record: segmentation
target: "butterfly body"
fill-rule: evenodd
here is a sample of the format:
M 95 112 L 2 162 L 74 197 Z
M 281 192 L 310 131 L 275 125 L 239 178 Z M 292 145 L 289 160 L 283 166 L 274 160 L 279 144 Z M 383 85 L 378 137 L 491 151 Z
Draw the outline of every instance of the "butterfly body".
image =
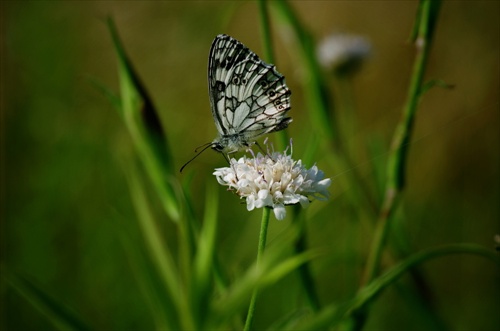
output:
M 219 133 L 218 137 L 212 142 L 212 149 L 227 155 L 249 147 L 255 143 L 255 139 L 264 134 L 285 129 L 292 120 L 286 114 L 290 108 L 290 96 L 291 92 L 286 85 L 284 77 L 276 70 L 274 65 L 267 64 L 240 42 L 228 35 L 218 35 L 212 44 L 209 57 L 208 78 L 211 109 L 216 127 Z

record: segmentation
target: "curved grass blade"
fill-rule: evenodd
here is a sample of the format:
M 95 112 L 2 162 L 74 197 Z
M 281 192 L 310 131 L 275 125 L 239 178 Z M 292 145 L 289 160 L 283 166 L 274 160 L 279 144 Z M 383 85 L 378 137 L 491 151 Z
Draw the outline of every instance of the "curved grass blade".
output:
M 165 284 L 155 267 L 154 263 L 148 253 L 144 251 L 143 245 L 139 244 L 136 238 L 131 238 L 130 234 L 125 233 L 121 227 L 118 231 L 120 235 L 120 240 L 132 270 L 132 273 L 135 277 L 140 290 L 146 301 L 149 306 L 156 330 L 176 330 L 180 329 L 177 311 L 172 299 L 165 289 Z M 118 221 L 122 222 L 123 218 Z
M 174 175 L 174 162 L 157 112 L 145 88 L 141 82 L 125 52 L 112 19 L 108 18 L 108 25 L 118 58 L 118 70 L 120 79 L 121 101 L 121 110 L 126 125 L 130 133 L 138 153 L 150 179 L 158 194 L 165 211 L 173 221 L 178 221 L 181 213 L 175 190 L 170 183 Z
M 88 79 L 91 85 L 104 95 L 108 100 L 118 111 L 122 117 L 123 117 L 121 100 L 119 96 L 114 93 L 114 92 L 101 82 L 93 77 L 88 77 Z
M 198 241 L 197 252 L 194 261 L 194 276 L 192 279 L 193 283 L 191 287 L 192 302 L 195 315 L 198 321 L 198 330 L 204 323 L 208 311 L 206 308 L 208 305 L 211 289 L 213 270 L 215 255 L 216 233 L 217 229 L 218 199 L 217 191 L 213 185 L 208 184 L 207 188 L 203 226 Z
M 138 177 L 137 171 L 131 171 L 127 175 L 132 201 L 137 214 L 139 224 L 148 252 L 160 275 L 168 292 L 168 296 L 172 299 L 174 305 L 178 310 L 180 305 L 179 300 L 179 296 L 180 282 L 177 275 L 177 269 L 168 248 L 165 244 L 152 214 L 147 200 L 147 196 L 142 184 Z
M 282 247 L 271 252 L 269 250 L 264 255 L 258 267 L 254 264 L 240 280 L 231 287 L 227 292 L 214 302 L 212 307 L 215 318 L 221 319 L 222 321 L 226 321 L 242 310 L 246 309 L 253 291 L 257 287 L 261 290 L 275 283 L 303 264 L 322 254 L 319 250 L 311 250 L 298 255 L 293 256 L 281 261 L 281 258 L 286 251 L 287 245 L 282 245 Z
M 64 304 L 47 293 L 47 292 L 24 277 L 13 273 L 8 273 L 6 278 L 9 285 L 13 288 L 39 311 L 59 330 L 91 330 L 91 329 L 74 311 Z
M 392 268 L 382 275 L 360 290 L 356 296 L 351 300 L 340 305 L 334 304 L 329 305 L 309 321 L 299 324 L 297 329 L 304 330 L 324 330 L 339 324 L 363 309 L 377 297 L 382 291 L 395 282 L 405 273 L 415 266 L 419 264 L 430 260 L 436 258 L 453 254 L 468 254 L 480 256 L 491 260 L 498 265 L 500 265 L 500 257 L 493 251 L 478 245 L 472 244 L 455 244 L 426 250 L 415 254 Z

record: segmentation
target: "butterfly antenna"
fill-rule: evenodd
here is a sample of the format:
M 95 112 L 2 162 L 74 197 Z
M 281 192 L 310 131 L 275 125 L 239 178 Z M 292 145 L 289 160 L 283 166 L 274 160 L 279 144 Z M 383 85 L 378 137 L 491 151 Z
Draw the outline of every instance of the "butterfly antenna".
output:
M 203 150 L 207 148 L 207 146 L 209 146 L 213 145 L 213 142 L 208 142 L 210 143 L 206 143 L 201 145 L 197 147 L 194 151 L 197 152 L 202 148 L 203 148 Z
M 213 143 L 208 143 L 206 144 L 205 144 L 196 148 L 195 152 L 197 152 L 197 154 L 191 159 L 187 162 L 181 167 L 180 171 L 182 174 L 183 169 L 191 162 L 196 158 L 208 148 L 213 146 Z M 198 152 L 198 151 L 201 147 L 202 149 L 202 150 Z

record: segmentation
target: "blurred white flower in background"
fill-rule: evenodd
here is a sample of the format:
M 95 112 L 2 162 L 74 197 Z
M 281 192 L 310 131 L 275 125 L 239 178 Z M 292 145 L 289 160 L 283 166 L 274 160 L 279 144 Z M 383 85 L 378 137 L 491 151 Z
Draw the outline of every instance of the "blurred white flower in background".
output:
M 337 33 L 328 36 L 320 42 L 317 48 L 317 56 L 320 63 L 325 69 L 343 73 L 355 70 L 362 62 L 366 58 L 371 54 L 371 44 L 367 39 L 361 36 L 349 34 Z
M 255 208 L 272 207 L 277 220 L 283 220 L 286 215 L 285 205 L 291 205 L 299 203 L 304 207 L 308 206 L 310 199 L 325 200 L 330 196 L 327 190 L 331 183 L 331 179 L 325 177 L 323 172 L 315 165 L 309 169 L 302 165 L 301 160 L 293 160 L 291 154 L 287 154 L 288 148 L 282 153 L 275 152 L 264 155 L 260 153 L 251 158 L 244 156 L 238 160 L 232 158 L 229 167 L 219 168 L 213 173 L 221 185 L 227 186 L 242 198 L 246 198 L 247 208 L 250 212 Z

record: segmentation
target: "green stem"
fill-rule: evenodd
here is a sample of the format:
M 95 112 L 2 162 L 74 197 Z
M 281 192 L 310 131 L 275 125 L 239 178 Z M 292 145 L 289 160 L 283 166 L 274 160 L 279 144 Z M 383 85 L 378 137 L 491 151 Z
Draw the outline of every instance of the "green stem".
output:
M 385 186 L 385 195 L 377 222 L 375 235 L 370 252 L 363 280 L 363 284 L 367 284 L 376 277 L 379 271 L 381 256 L 387 240 L 387 236 L 390 226 L 391 217 L 396 207 L 405 183 L 405 165 L 408 152 L 409 142 L 411 135 L 416 111 L 420 99 L 423 79 L 428 57 L 430 46 L 439 8 L 439 2 L 430 0 L 421 0 L 417 25 L 418 32 L 414 39 L 417 53 L 415 58 L 407 100 L 403 110 L 402 118 L 395 131 L 392 142 L 390 154 L 388 159 L 386 183 Z
M 308 83 L 304 87 L 304 91 L 314 126 L 319 129 L 320 138 L 325 138 L 329 142 L 337 143 L 339 139 L 339 135 L 337 130 L 333 106 L 328 96 L 328 91 L 317 60 L 316 53 L 316 45 L 313 37 L 310 32 L 303 27 L 292 7 L 288 2 L 281 0 L 279 1 L 273 1 L 272 4 L 276 7 L 284 22 L 293 32 L 299 47 L 299 51 L 302 58 L 304 70 L 304 81 Z
M 305 261 L 298 269 L 300 280 L 304 289 L 308 303 L 313 312 L 317 312 L 320 311 L 320 305 L 316 290 L 315 284 L 311 272 L 309 263 Z M 294 245 L 294 248 L 297 255 L 302 254 L 307 250 L 306 231 L 303 214 L 301 211 L 300 206 L 296 205 L 293 209 L 294 213 L 294 220 L 300 228 L 300 232 L 299 236 Z
M 340 184 L 344 187 L 351 200 L 355 202 L 361 201 L 365 208 L 358 208 L 359 212 L 367 212 L 372 219 L 376 213 L 376 209 L 372 202 L 374 201 L 359 174 L 357 169 L 344 151 L 342 137 L 339 132 L 338 127 L 336 110 L 316 56 L 316 43 L 310 32 L 304 28 L 290 4 L 283 0 L 271 2 L 285 25 L 292 31 L 298 45 L 299 54 L 304 68 L 303 82 L 307 82 L 304 86 L 305 99 L 313 125 L 315 129 L 312 135 L 317 135 L 319 139 L 312 139 L 308 147 L 308 155 L 313 155 L 320 150 L 320 144 L 325 141 L 328 151 L 325 155 L 326 159 L 334 168 L 346 170 L 344 176 L 339 176 Z
M 358 128 L 356 118 L 356 114 L 353 97 L 352 84 L 350 75 L 346 75 L 338 74 L 333 81 L 335 94 L 337 97 L 337 102 L 339 129 L 339 134 L 343 137 L 345 137 L 343 152 L 347 152 L 352 157 L 350 158 L 355 160 L 359 159 L 359 155 L 360 149 L 356 147 L 359 146 L 358 141 Z M 357 162 L 353 164 L 359 163 Z
M 263 44 L 264 56 L 265 60 L 269 63 L 274 63 L 274 57 L 272 45 L 272 41 L 270 29 L 269 18 L 268 8 L 266 4 L 266 0 L 259 0 L 258 5 L 259 3 L 259 7 L 261 22 L 261 32 Z
M 269 14 L 268 5 L 266 0 L 260 0 L 258 1 L 260 16 L 261 28 L 261 32 L 263 47 L 264 58 L 267 63 L 276 64 L 272 45 L 272 36 L 270 26 Z M 280 130 L 276 136 L 277 140 L 277 144 L 278 150 L 284 150 L 288 144 L 289 140 L 289 137 L 286 130 Z
M 298 269 L 302 284 L 305 291 L 306 297 L 309 305 L 314 313 L 320 311 L 320 307 L 319 300 L 316 294 L 316 290 L 313 277 L 312 276 L 310 268 L 310 264 L 306 262 L 307 263 L 302 264 Z M 305 237 L 305 233 L 300 235 L 299 239 L 296 243 L 295 249 L 297 254 L 305 253 L 306 246 Z
M 265 249 L 267 234 L 269 220 L 271 208 L 265 207 L 264 206 L 263 210 L 259 240 L 257 256 L 257 266 L 259 266 L 263 254 Z M 255 288 L 252 295 L 250 304 L 244 329 L 246 331 L 251 330 L 252 326 L 257 297 L 258 297 L 258 288 Z

